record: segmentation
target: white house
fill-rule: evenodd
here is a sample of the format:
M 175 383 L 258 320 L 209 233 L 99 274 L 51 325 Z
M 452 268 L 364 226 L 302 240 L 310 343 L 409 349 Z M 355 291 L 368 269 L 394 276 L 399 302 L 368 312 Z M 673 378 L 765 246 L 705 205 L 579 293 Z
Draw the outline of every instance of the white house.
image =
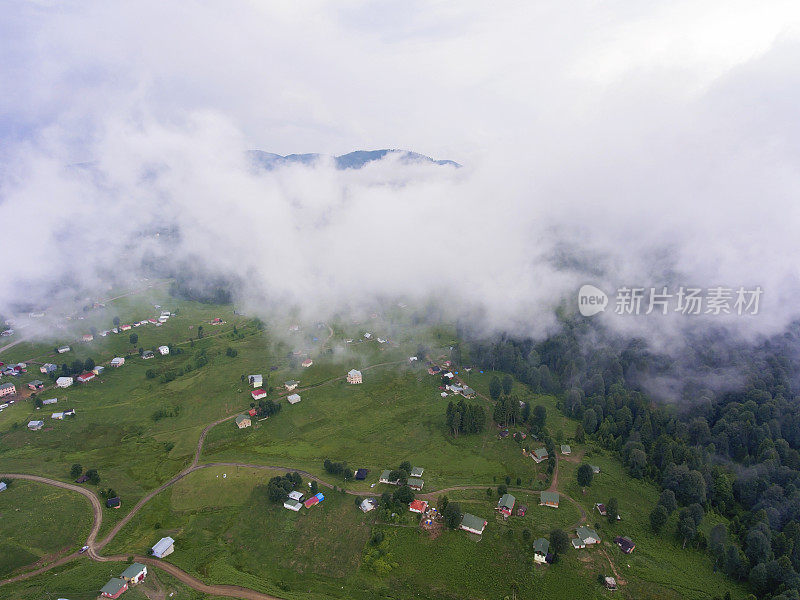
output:
M 296 512 L 299 511 L 302 506 L 300 502 L 291 499 L 287 499 L 283 504 L 284 508 L 291 510 Z
M 599 544 L 601 540 L 596 531 L 585 526 L 581 526 L 576 529 L 578 545 L 574 544 L 576 540 L 573 540 L 573 546 L 582 548 L 589 545 Z
M 485 520 L 469 513 L 463 513 L 460 529 L 478 535 L 482 534 L 487 523 Z
M 146 578 L 147 572 L 147 567 L 140 563 L 134 562 L 121 573 L 121 578 L 130 584 L 135 585 L 142 582 Z
M 549 541 L 545 538 L 539 538 L 533 543 L 534 553 L 534 561 L 537 563 L 542 564 L 546 562 L 546 559 L 549 552 Z
M 363 381 L 362 374 L 359 370 L 351 369 L 347 375 L 347 382 L 351 384 L 361 384 Z
M 360 509 L 365 513 L 375 509 L 377 505 L 377 500 L 374 498 L 367 498 L 362 501 L 360 505 Z
M 56 413 L 52 413 L 52 417 L 50 418 L 57 420 L 62 420 L 64 417 L 64 413 L 62 412 L 54 412 Z
M 119 367 L 125 364 L 125 358 L 121 357 L 115 357 L 110 361 L 110 365 L 113 367 Z
M 263 382 L 263 378 L 261 374 L 255 374 L 248 377 L 249 382 L 254 388 L 258 388 L 262 386 Z
M 46 399 L 42 401 L 42 404 L 45 405 L 49 405 L 57 403 L 57 398 L 49 398 L 51 399 Z
M 70 347 L 68 346 L 62 346 L 57 349 L 57 350 L 59 354 L 68 352 L 70 351 Z
M 170 554 L 174 551 L 174 539 L 170 537 L 164 537 L 152 547 L 152 555 L 157 558 L 162 558 Z
M 254 400 L 259 400 L 267 397 L 267 392 L 264 390 L 259 388 L 259 389 L 252 390 L 251 395 Z
M 295 393 L 296 394 L 293 394 L 289 395 L 287 399 L 290 404 L 295 404 L 300 402 L 301 401 L 301 397 L 300 395 Z
M 161 355 L 168 355 L 170 352 L 169 346 L 163 345 L 158 347 L 158 349 Z
M 287 391 L 291 391 L 295 389 L 299 384 L 299 382 L 295 380 L 291 380 L 284 383 L 285 387 Z
M 5 491 L 7 488 L 7 484 L 4 482 L 0 482 L 0 491 Z
M 73 378 L 71 377 L 67 377 L 63 376 L 58 378 L 57 377 L 56 384 L 58 387 L 65 388 L 70 387 L 73 383 Z
M 304 495 L 303 493 L 296 490 L 292 490 L 288 495 L 290 499 L 297 501 L 302 501 Z
M 44 422 L 40 420 L 32 420 L 27 425 L 30 430 L 34 431 L 38 430 L 42 428 L 44 424 Z

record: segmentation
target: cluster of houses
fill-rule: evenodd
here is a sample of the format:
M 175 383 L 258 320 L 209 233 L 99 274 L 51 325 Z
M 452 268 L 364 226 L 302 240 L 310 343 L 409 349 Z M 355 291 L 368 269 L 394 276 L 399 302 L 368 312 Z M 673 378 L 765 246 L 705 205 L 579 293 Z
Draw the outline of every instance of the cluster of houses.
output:
M 424 468 L 420 467 L 413 467 L 411 471 L 410 476 L 407 480 L 406 485 L 415 491 L 419 491 L 423 489 L 424 483 L 422 476 L 424 472 Z M 400 485 L 400 479 L 392 479 L 391 475 L 392 471 L 387 469 L 383 471 L 379 479 L 379 483 L 391 485 Z
M 51 416 L 52 420 L 62 420 L 67 417 L 71 417 L 76 415 L 76 411 L 73 407 L 62 411 L 53 412 Z M 44 425 L 44 420 L 30 420 L 27 426 L 30 431 L 39 431 Z M 42 401 L 42 406 L 50 406 L 55 404 L 58 402 L 57 398 L 50 398 Z
M 462 386 L 456 383 L 445 385 L 445 392 L 443 393 L 443 397 L 447 395 L 447 391 L 448 392 L 454 395 L 460 395 L 467 399 L 471 399 L 476 397 L 476 392 L 471 387 L 467 386 Z
M 321 492 L 311 496 L 303 501 L 304 495 L 301 491 L 293 490 L 295 491 L 290 492 L 288 497 L 283 506 L 287 509 L 297 512 L 303 507 L 310 508 L 324 501 L 325 497 Z
M 159 327 L 168 321 L 168 320 L 172 314 L 168 311 L 162 311 L 158 317 L 135 321 L 129 324 L 123 324 L 108 330 L 101 331 L 98 335 L 105 337 L 109 334 L 117 334 L 129 331 L 134 328 L 151 324 Z M 81 337 L 83 342 L 89 342 L 93 341 L 94 337 L 92 334 L 85 334 Z M 218 323 L 222 323 L 221 319 Z
M 141 583 L 147 577 L 147 566 L 140 563 L 134 562 L 121 573 L 120 577 L 111 579 L 101 588 L 100 593 L 102 597 L 115 599 L 120 597 L 131 586 Z
M 17 377 L 27 372 L 27 363 L 21 362 L 13 365 L 0 365 L 2 368 L 0 374 L 7 376 L 13 376 Z

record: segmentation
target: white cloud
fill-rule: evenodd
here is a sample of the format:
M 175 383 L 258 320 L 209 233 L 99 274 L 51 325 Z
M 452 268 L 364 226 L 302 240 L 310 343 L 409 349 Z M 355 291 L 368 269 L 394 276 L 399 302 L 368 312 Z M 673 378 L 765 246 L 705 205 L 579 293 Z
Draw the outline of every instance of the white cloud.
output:
M 11 224 L 3 247 L 24 248 L 28 259 L 6 266 L 6 281 L 51 281 L 66 274 L 90 285 L 104 269 L 135 263 L 149 245 L 136 237 L 143 228 L 176 223 L 182 231 L 177 258 L 195 256 L 220 272 L 235 272 L 247 281 L 252 298 L 263 294 L 325 310 L 382 295 L 448 295 L 456 308 L 480 303 L 497 327 L 524 324 L 536 334 L 552 324 L 552 307 L 592 276 L 604 286 L 627 284 L 763 285 L 765 293 L 762 319 L 732 324 L 733 328 L 770 332 L 797 315 L 798 271 L 789 258 L 798 254 L 796 78 L 800 8 L 793 2 L 642 3 L 585 1 L 566 6 L 561 3 L 259 3 L 13 4 L 0 28 L 0 76 L 9 92 L 0 98 L 0 132 L 3 136 L 0 221 Z M 336 171 L 327 163 L 254 174 L 245 158 L 246 150 L 335 153 L 382 147 L 409 149 L 466 164 L 462 170 L 402 165 L 390 158 L 359 171 Z M 616 319 L 620 328 L 674 332 L 674 319 L 659 322 Z M 581 270 L 559 268 L 553 260 L 567 250 L 585 261 Z M 0 290 L 0 307 L 19 298 L 17 283 Z M 86 161 L 93 164 L 92 172 L 67 166 Z

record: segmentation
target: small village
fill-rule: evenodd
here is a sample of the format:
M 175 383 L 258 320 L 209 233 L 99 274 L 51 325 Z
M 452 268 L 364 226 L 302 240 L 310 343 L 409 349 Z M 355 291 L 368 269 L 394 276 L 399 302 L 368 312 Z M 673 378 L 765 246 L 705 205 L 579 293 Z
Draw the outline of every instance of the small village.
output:
M 498 486 L 494 501 L 488 496 L 484 505 L 495 513 L 497 522 L 463 510 L 454 515 L 441 495 L 425 488 L 425 468 L 405 462 L 398 467 L 378 469 L 370 482 L 371 469 L 363 466 L 350 471 L 345 464 L 338 473 L 345 473 L 345 479 L 369 484 L 369 490 L 356 493 L 354 510 L 374 518 L 375 524 L 414 524 L 421 532 L 435 540 L 447 529 L 460 530 L 474 543 L 480 543 L 487 530 L 517 519 L 527 520 L 536 518 L 530 507 L 518 502 L 516 492 L 506 485 Z M 45 418 L 29 420 L 27 427 L 31 432 L 40 432 L 51 423 L 79 416 L 74 408 L 59 409 L 72 386 L 90 386 L 102 380 L 106 370 L 123 368 L 132 356 L 113 356 L 103 364 L 86 364 L 80 372 L 64 375 L 57 364 L 49 362 L 38 365 L 43 378 L 27 382 L 26 388 L 36 402 L 36 410 L 57 410 Z M 234 429 L 248 431 L 275 416 L 284 398 L 287 411 L 302 403 L 314 403 L 318 393 L 313 386 L 304 388 L 302 377 L 275 382 L 271 370 L 254 373 L 242 377 L 250 407 L 232 417 Z M 483 400 L 467 380 L 472 367 L 455 368 L 449 359 L 434 360 L 413 354 L 404 361 L 412 369 L 420 365 L 429 378 L 431 393 L 435 399 Z M 283 509 L 302 518 L 307 511 L 324 511 L 327 492 L 317 491 L 321 480 L 312 479 L 306 488 L 297 487 L 283 494 L 279 502 Z M 520 443 L 519 453 L 534 465 L 546 465 L 552 457 L 547 445 L 539 445 L 536 438 L 523 431 L 512 433 L 509 427 L 498 427 L 497 438 L 502 441 Z M 101 597 L 118 598 L 127 590 L 143 582 L 147 576 L 147 566 L 135 561 L 118 576 L 112 578 L 99 590 Z M 569 533 L 569 545 L 574 552 L 586 552 L 603 541 L 595 528 L 581 522 Z M 545 568 L 559 558 L 547 536 L 531 540 L 533 569 Z M 136 327 L 164 325 L 172 314 L 163 310 L 158 317 L 121 325 L 98 333 L 100 337 L 133 331 Z M 337 378 L 346 386 L 369 386 L 370 380 L 362 368 L 345 368 Z M 543 510 L 558 510 L 564 498 L 554 488 L 533 492 Z M 289 355 L 300 373 L 313 373 L 317 363 L 308 350 L 293 350 Z M 158 540 L 150 551 L 150 559 L 162 559 L 175 552 L 178 535 Z M 159 345 L 150 350 L 139 349 L 138 360 L 168 359 L 174 354 L 169 345 Z M 19 399 L 15 383 L 0 384 L 1 411 Z M 359 338 L 343 338 L 344 345 L 359 343 L 391 344 L 390 339 L 367 332 Z M 22 377 L 32 365 L 28 362 L 3 367 L 2 375 L 10 379 Z M 615 535 L 614 542 L 623 554 L 631 554 L 636 544 L 628 537 Z M 120 510 L 124 499 L 113 493 L 104 499 L 105 509 Z M 603 576 L 603 586 L 610 591 L 617 588 L 617 579 L 609 574 Z M 558 446 L 561 457 L 568 458 L 573 454 L 569 443 Z M 81 486 L 91 481 L 86 471 L 74 480 Z M 56 354 L 65 355 L 73 350 L 69 345 L 54 348 Z M 79 344 L 92 344 L 95 338 L 89 334 L 81 336 Z M 598 515 L 606 517 L 605 505 L 598 503 L 595 508 Z M 45 397 L 50 389 L 63 392 L 59 397 Z M 299 334 L 301 326 L 291 326 L 290 333 Z M 600 475 L 599 467 L 591 465 L 592 474 Z M 223 324 L 223 320 L 215 317 L 209 324 Z M 494 490 L 487 490 L 487 496 L 494 495 Z M 398 511 L 401 505 L 407 516 Z

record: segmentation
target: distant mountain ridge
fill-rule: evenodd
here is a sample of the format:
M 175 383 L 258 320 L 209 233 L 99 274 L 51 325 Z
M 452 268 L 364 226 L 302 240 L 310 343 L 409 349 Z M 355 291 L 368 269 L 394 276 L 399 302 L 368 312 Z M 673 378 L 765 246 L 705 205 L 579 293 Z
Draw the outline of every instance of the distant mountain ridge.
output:
M 424 162 L 440 165 L 446 165 L 461 167 L 460 163 L 450 160 L 439 160 L 411 151 L 391 149 L 381 149 L 368 151 L 362 150 L 354 151 L 349 153 L 332 157 L 336 168 L 340 170 L 351 169 L 359 169 L 371 162 L 382 159 L 391 153 L 397 153 L 400 157 L 401 162 L 407 163 Z M 271 170 L 277 167 L 292 164 L 302 164 L 309 165 L 329 155 L 313 153 L 282 155 L 253 149 L 250 154 L 254 161 L 260 166 L 266 169 Z

